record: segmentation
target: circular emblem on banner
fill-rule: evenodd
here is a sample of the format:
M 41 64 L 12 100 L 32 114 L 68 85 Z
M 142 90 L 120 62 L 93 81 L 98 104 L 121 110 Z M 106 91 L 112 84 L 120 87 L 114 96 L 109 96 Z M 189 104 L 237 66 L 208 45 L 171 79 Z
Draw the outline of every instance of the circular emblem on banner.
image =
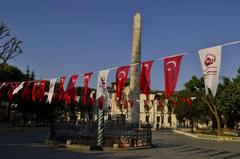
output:
M 212 64 L 216 61 L 216 57 L 212 54 L 208 54 L 205 56 L 204 63 L 206 67 Z

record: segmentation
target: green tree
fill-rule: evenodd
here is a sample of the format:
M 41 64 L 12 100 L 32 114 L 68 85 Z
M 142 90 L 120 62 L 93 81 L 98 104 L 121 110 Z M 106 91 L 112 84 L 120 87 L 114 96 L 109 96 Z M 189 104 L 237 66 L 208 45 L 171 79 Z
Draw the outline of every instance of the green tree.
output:
M 240 74 L 240 67 L 238 70 L 238 76 L 237 74 L 236 78 L 231 79 L 226 77 L 223 77 L 223 82 L 220 86 L 219 100 L 218 103 L 219 104 L 223 119 L 227 128 L 234 129 L 234 128 L 239 120 L 240 112 L 240 77 L 239 72 Z
M 30 80 L 30 72 L 29 65 L 27 65 L 26 74 L 27 81 L 28 80 Z
M 219 107 L 217 102 L 219 98 L 218 93 L 217 94 L 215 98 L 211 95 L 211 93 L 209 95 L 205 95 L 205 89 L 204 85 L 203 78 L 199 79 L 195 76 L 193 76 L 192 79 L 185 84 L 185 90 L 189 91 L 190 95 L 196 97 L 196 101 L 193 102 L 197 104 L 192 107 L 192 108 L 195 113 L 193 117 L 196 119 L 191 121 L 195 121 L 199 116 L 197 113 L 201 110 L 202 111 L 204 111 L 204 106 L 207 106 L 209 109 L 217 124 L 217 134 L 220 135 L 221 131 L 221 123 L 219 115 Z M 210 90 L 208 91 L 211 92 Z
M 26 80 L 26 75 L 24 73 L 23 74 L 21 70 L 16 67 L 11 65 L 5 64 L 1 63 L 3 64 L 0 64 L 0 80 L 2 81 L 11 82 L 22 81 Z
M 13 82 L 22 81 L 26 80 L 26 75 L 19 69 L 17 67 L 2 63 L 1 65 L 0 63 L 0 80 L 6 82 Z M 10 88 L 10 84 L 7 89 L 1 90 L 2 92 L 3 90 L 3 97 L 0 99 L 3 101 L 8 101 L 8 91 Z M 9 102 L 8 107 L 8 120 L 7 118 L 8 122 L 10 118 L 11 104 L 13 103 Z

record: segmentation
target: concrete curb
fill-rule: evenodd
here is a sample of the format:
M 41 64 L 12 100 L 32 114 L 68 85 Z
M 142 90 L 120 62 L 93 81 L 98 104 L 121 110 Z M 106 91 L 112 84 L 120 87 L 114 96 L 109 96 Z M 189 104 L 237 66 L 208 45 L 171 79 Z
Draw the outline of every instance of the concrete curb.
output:
M 86 151 L 93 151 L 90 149 L 91 147 L 92 146 L 88 145 L 72 144 L 60 143 L 54 140 L 51 140 L 47 139 L 46 142 L 46 144 L 57 148 L 67 148 L 75 150 Z M 134 147 L 125 148 L 121 148 L 107 147 L 103 147 L 104 151 L 106 152 L 123 151 L 139 150 L 152 148 L 156 145 L 152 145 L 150 146 Z
M 207 140 L 222 141 L 229 141 L 236 142 L 240 142 L 240 137 L 236 137 L 220 136 L 213 135 L 197 134 L 193 134 L 191 133 L 178 130 L 173 130 L 174 133 L 180 134 L 194 138 L 198 139 Z
M 41 130 L 48 130 L 51 128 L 45 127 L 8 127 L 4 128 L 0 128 L 0 132 L 4 132 L 8 131 L 6 132 L 15 131 L 25 131 L 38 130 L 36 131 Z

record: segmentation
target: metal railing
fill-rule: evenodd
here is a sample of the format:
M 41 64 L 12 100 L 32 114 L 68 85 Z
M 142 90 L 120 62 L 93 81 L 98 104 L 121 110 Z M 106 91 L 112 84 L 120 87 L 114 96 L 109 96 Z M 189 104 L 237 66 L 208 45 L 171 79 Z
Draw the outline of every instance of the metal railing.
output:
M 72 140 L 76 142 L 77 143 L 82 143 L 80 142 L 87 139 L 90 141 L 89 144 L 94 144 L 95 141 L 97 136 L 97 124 L 96 122 L 92 122 L 70 123 L 66 123 L 61 122 L 57 123 L 54 123 L 51 127 L 51 138 L 55 140 L 61 141 Z M 112 120 L 110 121 L 106 121 L 104 124 L 104 138 L 107 139 L 119 139 L 123 138 L 128 140 L 135 141 L 136 143 L 145 141 L 145 144 L 150 145 L 152 141 L 152 137 L 151 126 L 150 124 L 140 124 L 120 123 Z

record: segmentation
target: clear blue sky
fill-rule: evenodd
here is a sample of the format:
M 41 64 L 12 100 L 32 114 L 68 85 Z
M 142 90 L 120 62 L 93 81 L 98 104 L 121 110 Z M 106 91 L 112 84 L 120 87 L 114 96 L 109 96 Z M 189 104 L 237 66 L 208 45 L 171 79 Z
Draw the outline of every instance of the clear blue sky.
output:
M 2 0 L 0 10 L 0 20 L 7 24 L 11 29 L 12 34 L 16 35 L 21 40 L 23 40 L 23 50 L 24 54 L 11 61 L 10 63 L 17 66 L 25 72 L 27 65 L 36 72 L 38 78 L 45 78 L 58 77 L 64 75 L 70 75 L 74 73 L 80 73 L 129 64 L 131 60 L 131 49 L 133 17 L 134 13 L 141 12 L 142 16 L 142 60 L 153 59 L 188 51 L 201 49 L 233 41 L 240 40 L 240 22 L 239 18 L 240 14 L 240 1 L 236 0 L 229 1 L 223 0 L 201 0 L 196 1 L 190 0 L 168 0 L 168 1 L 156 0 L 74 0 L 69 1 L 65 0 L 51 1 L 47 0 Z M 222 59 L 221 76 L 235 76 L 240 63 L 240 45 L 235 45 L 222 48 Z M 199 59 L 197 52 L 183 58 L 177 89 L 181 89 L 184 83 L 190 79 L 192 75 L 201 76 L 201 71 Z M 157 62 L 153 64 L 152 73 L 152 88 L 158 90 L 164 89 L 163 66 L 162 62 Z M 91 86 L 95 88 L 96 84 L 97 73 L 92 78 Z M 114 81 L 115 71 L 110 72 L 110 82 Z M 78 84 L 83 85 L 83 77 L 79 77 Z

